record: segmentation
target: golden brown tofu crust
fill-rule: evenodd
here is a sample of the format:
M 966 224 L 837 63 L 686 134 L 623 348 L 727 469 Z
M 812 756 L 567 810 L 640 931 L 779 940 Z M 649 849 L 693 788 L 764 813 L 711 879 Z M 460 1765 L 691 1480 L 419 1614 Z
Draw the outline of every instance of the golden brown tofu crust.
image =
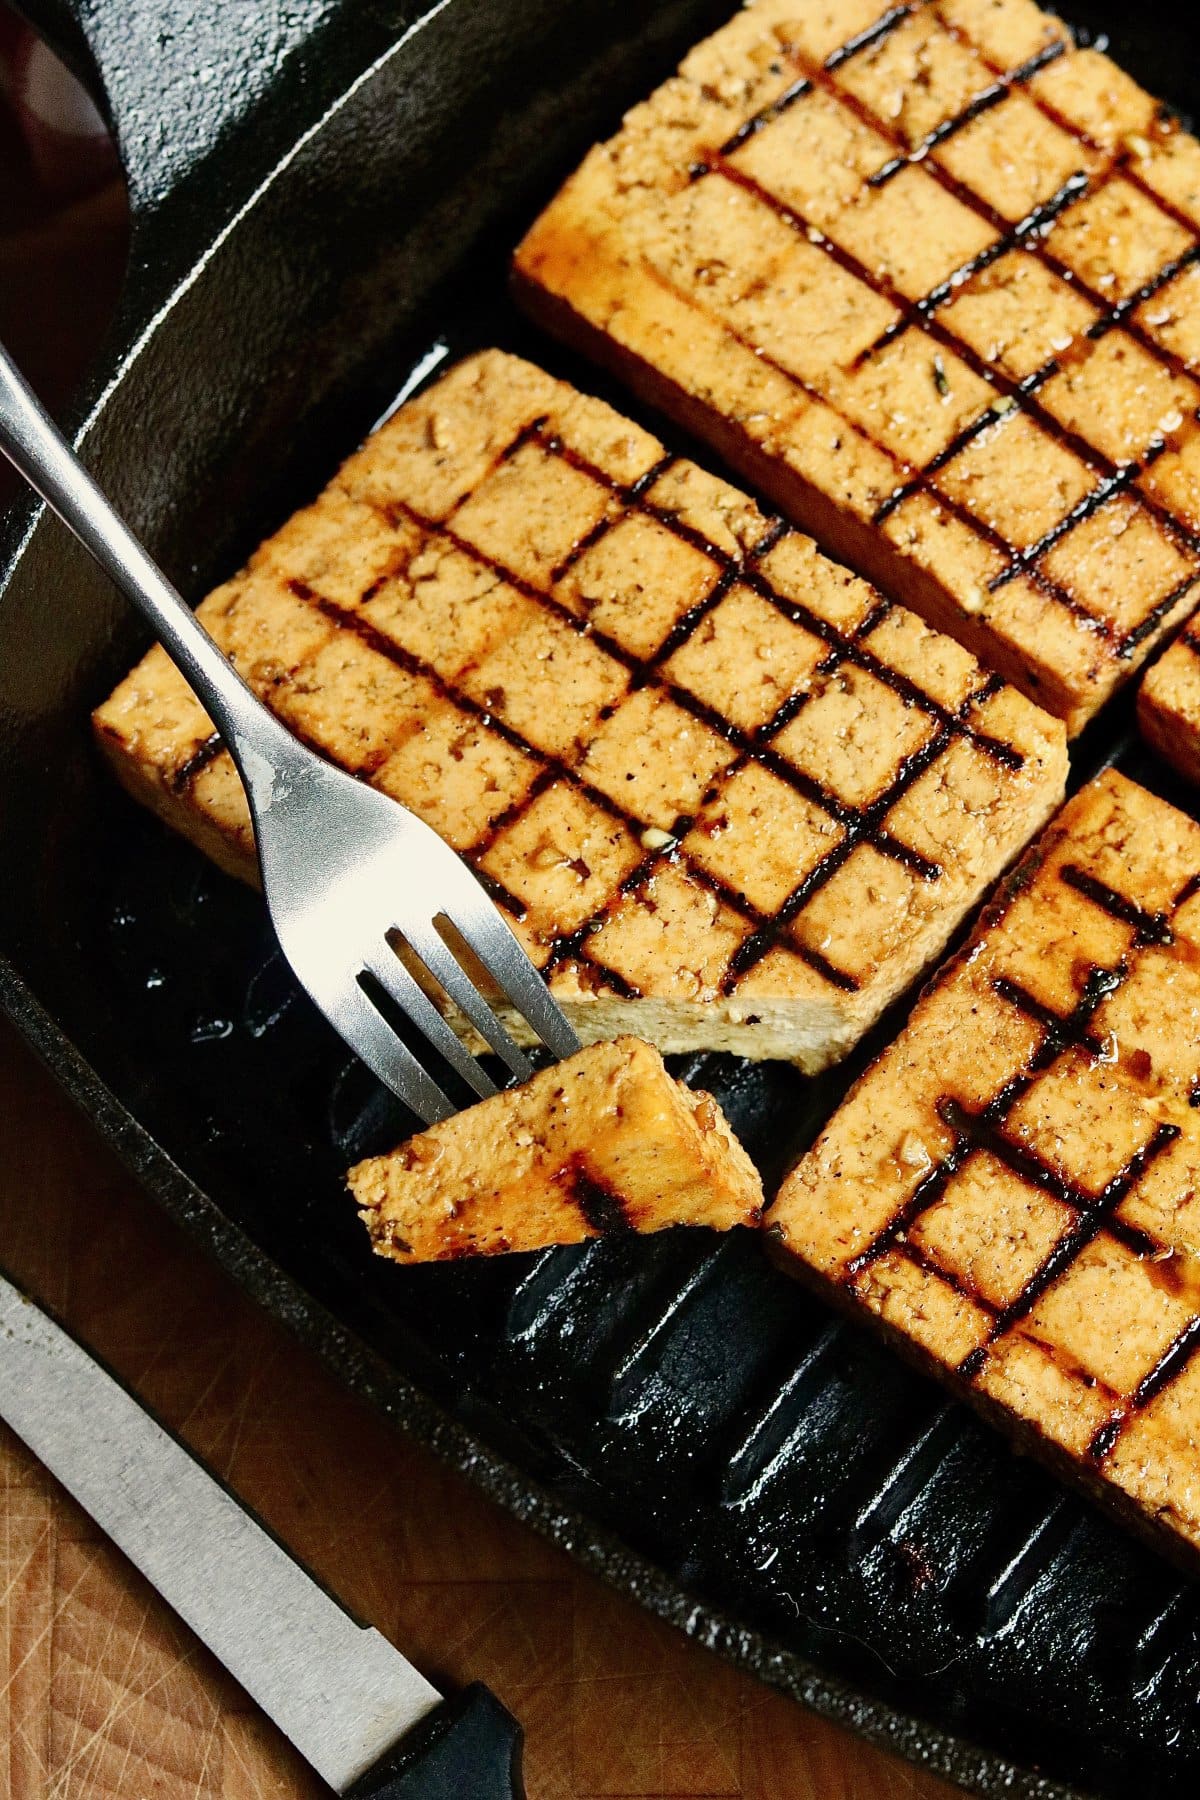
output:
M 259 549 L 247 569 L 201 604 L 200 616 L 260 695 L 305 741 L 415 810 L 478 870 L 587 1040 L 634 1029 L 666 1049 L 723 1048 L 820 1067 L 846 1053 L 880 1010 L 933 960 L 960 919 L 1037 830 L 1062 796 L 1066 757 L 1062 727 L 913 616 L 817 553 L 813 544 L 619 415 L 514 357 L 489 351 L 465 361 L 376 433 L 319 498 Z M 153 650 L 95 715 L 98 737 L 128 788 L 227 866 L 254 878 L 253 847 L 244 796 L 207 718 L 161 650 Z
M 1004 896 L 918 1004 L 905 1030 L 855 1086 L 818 1141 L 787 1179 L 767 1215 L 766 1228 L 790 1267 L 881 1326 L 889 1336 L 991 1416 L 1178 1554 L 1200 1554 L 1200 1049 L 1200 826 L 1112 771 L 1076 795 L 1006 885 Z
M 1153 749 L 1187 779 L 1200 785 L 1200 633 L 1189 626 L 1145 675 L 1138 696 L 1138 720 L 1141 733 Z
M 761 1179 L 711 1096 L 685 1087 L 669 1075 L 657 1051 L 636 1039 L 626 1038 L 588 1047 L 515 1089 L 504 1091 L 424 1131 L 390 1154 L 359 1163 L 347 1177 L 377 1254 L 405 1263 L 539 1249 L 627 1231 L 650 1233 L 681 1223 L 720 1230 L 759 1223 L 763 1198 Z
M 534 225 L 515 255 L 515 290 L 535 319 L 617 371 L 651 401 L 711 442 L 798 525 L 1078 730 L 1195 602 L 1200 558 L 1200 146 L 1099 50 L 1075 48 L 1064 26 L 1026 0 L 933 0 L 908 8 L 861 0 L 753 0 L 591 154 Z

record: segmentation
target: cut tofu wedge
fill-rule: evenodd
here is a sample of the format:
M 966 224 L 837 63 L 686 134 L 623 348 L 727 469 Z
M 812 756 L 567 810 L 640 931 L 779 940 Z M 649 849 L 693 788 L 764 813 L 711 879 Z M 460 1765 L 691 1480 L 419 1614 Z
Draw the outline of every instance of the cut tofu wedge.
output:
M 905 1031 L 862 1078 L 770 1207 L 766 1228 L 792 1268 L 859 1311 L 1026 1443 L 1178 1551 L 1200 1552 L 1200 872 L 1200 826 L 1111 771 L 1073 799 L 1007 885 L 1006 896 L 919 1003 Z
M 536 320 L 605 363 L 718 451 L 820 542 L 1078 729 L 1174 623 L 1194 607 L 1200 555 L 1200 242 L 1200 146 L 1097 49 L 1075 49 L 1063 25 L 1026 0 L 950 0 L 910 7 L 869 0 L 753 0 L 592 153 L 529 232 L 514 261 L 517 293 Z
M 962 917 L 1048 817 L 1062 795 L 1066 757 L 1062 725 L 782 524 L 615 412 L 513 357 L 490 351 L 470 359 L 405 407 L 350 460 L 323 495 L 261 548 L 245 571 L 203 603 L 200 616 L 265 701 L 310 744 L 414 809 L 477 868 L 586 1041 L 632 1031 L 667 1050 L 722 1049 L 820 1068 L 846 1053 L 876 1016 L 933 961 Z M 206 716 L 161 650 L 154 649 L 95 716 L 99 740 L 128 788 L 228 868 L 254 879 L 253 845 L 244 794 Z
M 1190 781 L 1200 784 L 1200 632 L 1189 626 L 1145 676 L 1138 697 L 1138 721 L 1143 736 L 1153 749 Z
M 402 1262 L 442 1260 L 575 1243 L 614 1232 L 655 1232 L 672 1225 L 700 1225 L 719 1230 L 759 1223 L 763 1197 L 760 1177 L 712 1098 L 671 1078 L 655 1049 L 630 1037 L 585 1048 L 573 1057 L 420 1133 L 389 1155 L 363 1161 L 347 1177 L 377 1254 Z

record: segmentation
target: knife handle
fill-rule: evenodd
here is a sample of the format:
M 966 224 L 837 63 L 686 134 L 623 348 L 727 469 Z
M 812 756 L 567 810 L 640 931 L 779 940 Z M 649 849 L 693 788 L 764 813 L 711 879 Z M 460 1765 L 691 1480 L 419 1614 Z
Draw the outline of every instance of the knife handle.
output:
M 523 1733 L 520 1726 L 484 1684 L 475 1683 L 443 1702 L 406 1736 L 398 1749 L 366 1773 L 347 1792 L 343 1800 L 468 1800 L 526 1800 L 521 1765 Z

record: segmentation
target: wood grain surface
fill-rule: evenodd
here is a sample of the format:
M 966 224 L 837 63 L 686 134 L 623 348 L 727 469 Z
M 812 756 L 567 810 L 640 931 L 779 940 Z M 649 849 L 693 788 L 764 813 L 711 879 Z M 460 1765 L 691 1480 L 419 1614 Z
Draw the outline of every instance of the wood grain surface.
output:
M 524 1723 L 530 1800 L 675 1797 L 681 1800 L 931 1800 L 950 1791 L 742 1675 L 600 1584 L 346 1394 L 308 1353 L 256 1309 L 136 1188 L 7 1026 L 0 1025 L 0 1260 L 114 1366 L 354 1610 L 376 1624 L 440 1686 L 485 1679 Z M 188 1630 L 0 1425 L 0 1793 L 10 1800 L 312 1800 L 326 1791 Z

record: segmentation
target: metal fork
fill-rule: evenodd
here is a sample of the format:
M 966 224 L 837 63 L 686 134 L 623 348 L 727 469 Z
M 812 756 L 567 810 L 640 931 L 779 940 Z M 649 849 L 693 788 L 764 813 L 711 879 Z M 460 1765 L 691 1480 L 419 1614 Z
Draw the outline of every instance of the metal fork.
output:
M 255 696 L 121 519 L 46 414 L 10 360 L 0 348 L 0 447 L 142 614 L 205 706 L 235 760 L 249 799 L 265 893 L 276 934 L 294 973 L 349 1047 L 427 1124 L 459 1109 L 399 1036 L 387 1014 L 396 1007 L 477 1096 L 496 1092 L 494 1081 L 456 1035 L 394 946 L 403 945 L 516 1077 L 526 1079 L 533 1069 L 451 946 L 459 940 L 556 1058 L 578 1050 L 578 1040 L 536 969 L 475 876 L 431 828 L 397 802 L 311 753 Z

